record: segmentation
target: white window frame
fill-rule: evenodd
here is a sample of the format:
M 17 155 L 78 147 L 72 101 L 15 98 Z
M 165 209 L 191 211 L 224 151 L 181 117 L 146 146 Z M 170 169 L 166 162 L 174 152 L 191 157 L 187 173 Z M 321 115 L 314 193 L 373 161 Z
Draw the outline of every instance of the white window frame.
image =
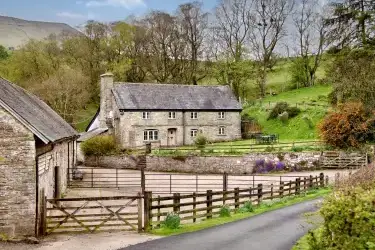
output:
M 142 112 L 142 119 L 148 120 L 149 118 L 150 120 L 150 112 Z
M 193 119 L 198 119 L 198 112 L 191 112 L 190 116 L 191 114 L 190 118 Z
M 144 141 L 148 141 L 146 142 L 153 141 L 158 141 L 159 139 L 159 131 L 155 129 L 150 129 L 148 130 L 144 130 L 144 135 L 143 133 L 144 139 Z
M 168 115 L 168 119 L 176 119 L 176 112 L 169 112 Z
M 193 138 L 197 137 L 198 133 L 198 129 L 192 129 L 191 128 L 190 133 L 191 138 Z
M 225 112 L 218 112 L 218 119 L 222 119 L 221 120 L 225 119 Z
M 219 133 L 217 134 L 222 135 L 226 135 L 226 131 L 224 130 L 227 129 L 223 126 L 220 126 L 219 129 Z

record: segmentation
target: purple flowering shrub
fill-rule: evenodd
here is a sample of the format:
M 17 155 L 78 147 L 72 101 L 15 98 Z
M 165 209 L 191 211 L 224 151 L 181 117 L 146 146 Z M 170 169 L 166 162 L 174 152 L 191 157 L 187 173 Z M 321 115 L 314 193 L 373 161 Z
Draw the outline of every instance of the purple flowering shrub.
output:
M 253 173 L 259 173 L 257 174 L 267 173 L 275 171 L 281 171 L 286 170 L 286 164 L 280 161 L 276 162 L 275 162 L 271 160 L 260 159 L 255 161 L 255 165 L 253 169 Z

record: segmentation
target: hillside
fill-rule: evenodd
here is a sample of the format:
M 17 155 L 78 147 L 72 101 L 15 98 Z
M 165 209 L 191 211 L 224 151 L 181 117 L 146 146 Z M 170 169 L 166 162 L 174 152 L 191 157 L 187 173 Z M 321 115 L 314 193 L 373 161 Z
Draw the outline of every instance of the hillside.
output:
M 278 134 L 282 140 L 305 140 L 318 139 L 317 125 L 323 118 L 326 114 L 328 110 L 327 96 L 332 91 L 332 87 L 324 85 L 320 86 L 309 87 L 311 88 L 305 88 L 284 92 L 279 95 L 265 98 L 261 103 L 259 102 L 253 105 L 245 107 L 244 112 L 248 113 L 251 117 L 255 118 L 262 127 L 262 132 L 268 134 Z M 270 109 L 276 102 L 286 102 L 291 106 L 297 106 L 301 109 L 301 113 L 296 117 L 292 118 L 285 124 L 277 119 L 267 120 Z M 311 121 L 312 127 L 309 126 L 307 119 Z
M 80 34 L 79 31 L 66 24 L 62 23 L 31 21 L 24 20 L 12 17 L 0 16 L 0 44 L 7 48 L 16 48 L 25 44 L 28 40 L 32 39 L 41 40 L 48 37 L 49 35 L 54 34 L 59 35 L 63 34 L 74 35 Z

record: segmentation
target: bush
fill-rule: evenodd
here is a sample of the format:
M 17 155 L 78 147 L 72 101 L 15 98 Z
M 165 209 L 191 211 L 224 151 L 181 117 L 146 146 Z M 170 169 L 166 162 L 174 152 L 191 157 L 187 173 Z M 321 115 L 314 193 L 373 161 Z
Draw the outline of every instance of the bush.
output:
M 86 141 L 81 144 L 81 148 L 85 156 L 102 156 L 111 154 L 115 152 L 116 152 L 117 148 L 116 143 L 113 137 L 114 136 L 102 135 L 101 136 L 97 136 L 90 139 Z
M 299 108 L 295 107 L 288 107 L 286 111 L 288 114 L 290 119 L 291 118 L 298 116 L 301 111 Z
M 253 212 L 254 210 L 254 208 L 251 202 L 252 201 L 247 201 L 239 208 L 238 212 L 240 213 L 244 213 Z
M 323 224 L 319 231 L 309 234 L 307 240 L 310 249 L 326 249 L 330 250 L 343 249 L 374 249 L 375 239 L 374 229 L 375 225 L 374 200 L 375 194 L 375 171 L 374 167 L 366 167 L 359 170 L 348 178 L 340 179 L 333 193 L 325 199 L 321 208 L 320 213 L 323 218 Z
M 288 118 L 292 118 L 297 116 L 301 111 L 299 108 L 295 107 L 291 107 L 285 102 L 278 102 L 275 106 L 271 111 L 269 115 L 268 120 L 278 118 L 280 114 L 284 114 L 282 113 L 287 112 L 288 116 Z
M 175 229 L 179 228 L 180 224 L 180 218 L 178 214 L 174 213 L 169 213 L 166 217 L 164 222 L 163 225 L 168 228 L 171 229 Z
M 283 113 L 283 112 L 287 111 L 288 107 L 288 103 L 284 102 L 278 102 L 275 106 L 271 111 L 269 115 L 268 120 L 273 119 L 274 119 L 278 118 L 278 115 Z
M 292 146 L 291 151 L 294 152 L 303 152 L 304 148 L 299 146 Z
M 320 134 L 323 140 L 329 145 L 340 148 L 351 148 L 349 147 L 357 148 L 366 143 L 367 140 L 371 140 L 375 125 L 375 119 L 374 115 L 366 111 L 361 103 L 348 103 L 339 106 L 339 110 L 328 114 L 325 118 L 319 125 Z
M 197 147 L 198 148 L 204 148 L 208 142 L 208 140 L 203 134 L 199 133 L 196 138 L 195 137 L 194 143 Z
M 230 207 L 227 205 L 223 205 L 220 209 L 219 213 L 220 217 L 230 217 L 231 215 Z

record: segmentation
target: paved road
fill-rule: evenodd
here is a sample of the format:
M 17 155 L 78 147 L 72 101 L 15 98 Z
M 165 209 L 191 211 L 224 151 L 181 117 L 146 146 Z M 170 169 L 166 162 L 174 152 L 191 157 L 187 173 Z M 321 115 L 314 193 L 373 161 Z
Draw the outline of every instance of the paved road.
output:
M 122 250 L 246 250 L 290 250 L 297 240 L 306 233 L 311 226 L 307 223 L 303 214 L 317 210 L 317 204 L 320 200 L 313 200 L 270 212 L 247 219 L 196 232 L 173 236 L 147 242 L 125 248 Z

